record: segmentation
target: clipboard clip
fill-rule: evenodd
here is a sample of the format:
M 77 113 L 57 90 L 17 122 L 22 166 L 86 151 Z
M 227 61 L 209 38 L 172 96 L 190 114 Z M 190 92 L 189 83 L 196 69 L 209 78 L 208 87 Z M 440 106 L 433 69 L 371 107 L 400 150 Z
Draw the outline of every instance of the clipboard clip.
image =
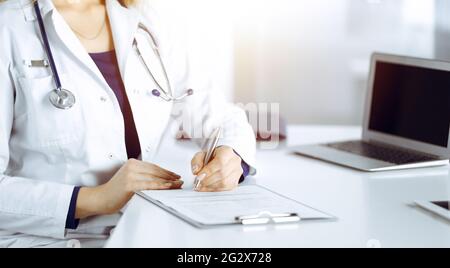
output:
M 296 213 L 287 213 L 275 214 L 268 211 L 263 211 L 255 215 L 240 216 L 236 217 L 235 218 L 236 222 L 241 224 L 244 225 L 250 225 L 267 224 L 272 223 L 276 224 L 283 223 L 288 223 L 297 222 L 301 221 L 301 217 Z

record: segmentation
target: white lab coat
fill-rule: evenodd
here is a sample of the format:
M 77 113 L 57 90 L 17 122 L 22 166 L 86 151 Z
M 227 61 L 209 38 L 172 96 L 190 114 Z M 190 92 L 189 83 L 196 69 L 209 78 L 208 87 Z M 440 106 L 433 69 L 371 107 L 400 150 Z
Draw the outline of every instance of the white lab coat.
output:
M 71 90 L 76 96 L 77 102 L 74 108 L 62 111 L 52 106 L 48 99 L 48 94 L 54 87 L 50 69 L 25 66 L 24 60 L 48 59 L 45 54 L 32 5 L 29 0 L 10 0 L 0 5 L 0 246 L 62 246 L 69 239 L 105 239 L 121 215 L 95 217 L 82 221 L 76 231 L 65 230 L 65 223 L 74 186 L 93 186 L 106 183 L 127 159 L 125 143 L 123 117 L 115 95 L 90 57 L 50 0 L 39 0 L 48 35 L 64 88 Z M 159 148 L 162 137 L 173 134 L 171 126 L 178 127 L 179 106 L 166 102 L 151 95 L 151 90 L 156 87 L 132 48 L 132 42 L 140 22 L 145 24 L 156 36 L 176 96 L 181 94 L 188 88 L 194 88 L 195 94 L 184 100 L 181 106 L 185 114 L 189 114 L 191 127 L 198 127 L 204 122 L 206 133 L 216 126 L 223 125 L 224 135 L 219 144 L 231 146 L 249 165 L 254 166 L 255 141 L 254 135 L 243 111 L 225 102 L 218 92 L 208 86 L 207 79 L 189 68 L 185 51 L 175 49 L 149 8 L 146 12 L 136 8 L 125 9 L 115 0 L 107 0 L 106 5 L 112 29 L 118 63 L 133 113 L 142 151 L 142 160 L 151 162 L 158 158 L 158 150 L 170 150 L 170 148 Z M 140 42 L 141 49 L 148 52 L 150 48 L 150 42 Z

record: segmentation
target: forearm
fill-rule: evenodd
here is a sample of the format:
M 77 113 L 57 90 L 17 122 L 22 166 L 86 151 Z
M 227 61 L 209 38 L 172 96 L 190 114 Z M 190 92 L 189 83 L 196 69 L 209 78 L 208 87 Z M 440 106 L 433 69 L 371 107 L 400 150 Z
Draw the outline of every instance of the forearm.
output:
M 157 190 L 180 189 L 183 183 L 180 176 L 174 173 L 157 166 L 153 164 L 131 159 L 118 170 L 114 177 L 105 184 L 95 187 L 84 187 L 80 189 L 76 206 L 75 218 L 82 219 L 92 216 L 113 214 L 119 212 L 127 202 L 131 199 L 135 192 L 146 190 Z
M 82 187 L 79 192 L 76 204 L 76 208 L 75 219 L 82 219 L 93 216 L 103 214 L 102 208 L 100 195 L 100 191 L 102 186 L 96 187 Z

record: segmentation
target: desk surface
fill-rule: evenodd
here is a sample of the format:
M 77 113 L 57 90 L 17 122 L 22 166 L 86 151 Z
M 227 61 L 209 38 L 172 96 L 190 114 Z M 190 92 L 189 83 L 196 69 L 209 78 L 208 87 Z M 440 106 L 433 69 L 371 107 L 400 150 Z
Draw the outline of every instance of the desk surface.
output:
M 108 247 L 176 247 L 180 248 L 201 247 L 224 247 L 228 248 L 251 247 L 383 247 L 450 247 L 450 223 L 412 205 L 413 200 L 450 200 L 450 176 L 449 168 L 445 167 L 377 173 L 365 173 L 291 154 L 288 147 L 294 145 L 359 138 L 361 130 L 357 127 L 342 127 L 292 126 L 288 128 L 289 140 L 280 148 L 273 150 L 259 150 L 257 155 L 258 165 L 258 174 L 252 181 L 309 205 L 339 217 L 336 222 L 307 222 L 289 225 L 251 226 L 233 226 L 206 230 L 198 229 L 137 196 L 131 200 L 120 221 L 106 245 Z M 197 150 L 191 145 L 185 143 L 179 146 L 179 152 L 172 152 L 159 156 L 159 164 L 183 174 L 189 174 L 190 157 Z M 193 178 L 185 178 L 188 184 Z

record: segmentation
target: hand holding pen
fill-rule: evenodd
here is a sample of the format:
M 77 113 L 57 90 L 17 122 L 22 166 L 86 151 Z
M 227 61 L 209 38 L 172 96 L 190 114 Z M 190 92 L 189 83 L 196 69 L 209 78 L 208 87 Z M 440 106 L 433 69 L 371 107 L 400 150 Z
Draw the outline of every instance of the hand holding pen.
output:
M 202 192 L 216 192 L 233 190 L 238 186 L 240 178 L 243 172 L 241 164 L 241 158 L 234 152 L 233 148 L 226 146 L 216 147 L 221 134 L 221 128 L 215 130 L 204 151 L 197 153 L 191 161 L 193 174 L 197 176 L 194 183 L 194 190 Z

